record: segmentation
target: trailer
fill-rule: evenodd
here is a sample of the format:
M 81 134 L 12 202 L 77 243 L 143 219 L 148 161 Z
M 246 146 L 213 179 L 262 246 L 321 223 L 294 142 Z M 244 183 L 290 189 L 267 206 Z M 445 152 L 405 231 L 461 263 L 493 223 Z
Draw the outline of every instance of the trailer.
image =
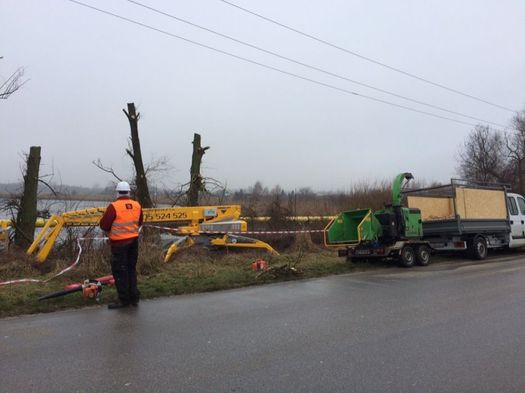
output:
M 409 173 L 402 173 L 395 177 L 392 188 L 392 201 L 381 210 L 361 209 L 346 211 L 339 214 L 325 227 L 325 246 L 338 248 L 339 255 L 353 261 L 372 258 L 395 259 L 404 267 L 410 267 L 416 264 L 425 266 L 430 263 L 432 253 L 447 251 L 467 251 L 472 258 L 479 259 L 486 258 L 488 249 L 525 246 L 525 200 L 521 195 L 510 193 L 507 185 L 483 183 L 454 179 L 448 185 L 418 189 L 408 189 L 407 184 L 414 177 Z

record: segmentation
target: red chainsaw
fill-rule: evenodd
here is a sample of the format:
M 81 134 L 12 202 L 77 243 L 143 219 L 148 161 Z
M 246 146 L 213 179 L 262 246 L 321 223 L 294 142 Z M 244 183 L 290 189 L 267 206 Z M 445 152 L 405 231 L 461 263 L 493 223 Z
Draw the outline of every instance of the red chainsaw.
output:
M 52 293 L 42 296 L 38 298 L 39 301 L 47 299 L 59 297 L 64 296 L 71 293 L 78 292 L 82 292 L 83 296 L 90 299 L 98 300 L 99 296 L 102 291 L 103 286 L 110 285 L 114 285 L 115 281 L 112 275 L 108 275 L 95 279 L 90 279 L 86 280 L 82 283 L 76 283 L 70 284 L 65 286 L 65 290 L 60 291 Z

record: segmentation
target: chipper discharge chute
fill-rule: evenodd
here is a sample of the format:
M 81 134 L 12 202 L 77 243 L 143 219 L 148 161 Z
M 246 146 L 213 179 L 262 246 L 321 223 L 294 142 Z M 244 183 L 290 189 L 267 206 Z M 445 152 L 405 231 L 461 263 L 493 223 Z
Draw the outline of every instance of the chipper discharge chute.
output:
M 331 221 L 325 229 L 325 244 L 328 246 L 335 246 L 356 245 L 366 241 L 377 241 L 382 233 L 382 229 L 381 224 L 373 214 L 371 209 L 360 209 L 358 210 L 346 211 L 339 214 L 336 218 Z

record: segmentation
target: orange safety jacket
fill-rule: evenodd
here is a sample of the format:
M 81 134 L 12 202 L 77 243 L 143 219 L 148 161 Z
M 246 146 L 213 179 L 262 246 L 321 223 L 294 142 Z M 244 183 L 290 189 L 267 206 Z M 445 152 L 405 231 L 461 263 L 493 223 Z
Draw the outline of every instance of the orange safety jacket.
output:
M 139 236 L 139 223 L 141 212 L 141 207 L 139 203 L 131 199 L 118 199 L 112 203 L 113 207 L 115 210 L 116 216 L 111 226 L 109 237 L 111 241 L 120 241 L 135 238 Z

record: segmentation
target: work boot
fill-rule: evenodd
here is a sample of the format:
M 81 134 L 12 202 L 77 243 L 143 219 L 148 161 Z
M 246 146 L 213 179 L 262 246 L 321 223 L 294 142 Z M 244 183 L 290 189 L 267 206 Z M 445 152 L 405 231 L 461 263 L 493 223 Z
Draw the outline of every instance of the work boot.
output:
M 118 302 L 120 303 L 112 303 L 108 304 L 108 309 L 116 309 L 125 308 L 129 306 L 129 304 L 122 303 Z

